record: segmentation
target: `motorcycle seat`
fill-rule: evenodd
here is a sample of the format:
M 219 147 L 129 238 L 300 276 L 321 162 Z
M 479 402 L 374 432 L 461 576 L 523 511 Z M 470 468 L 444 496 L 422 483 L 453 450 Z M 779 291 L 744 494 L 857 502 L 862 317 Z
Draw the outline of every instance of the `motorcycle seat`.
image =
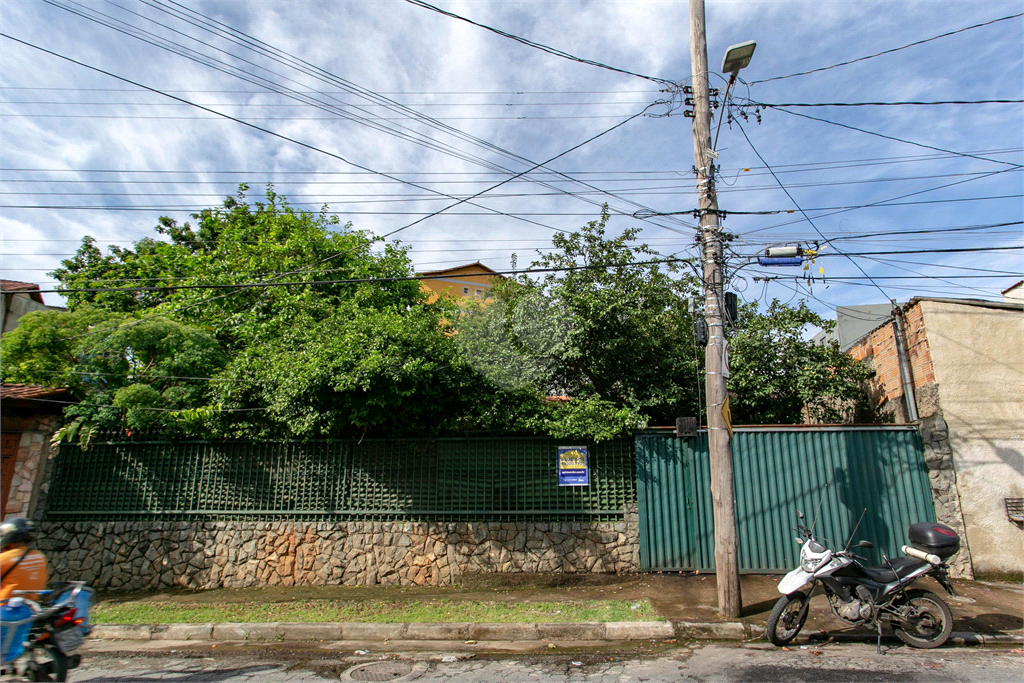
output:
M 879 583 L 891 583 L 903 578 L 920 568 L 928 564 L 927 562 L 909 557 L 902 557 L 891 560 L 891 568 L 886 565 L 874 567 L 863 567 L 864 572 L 873 580 Z

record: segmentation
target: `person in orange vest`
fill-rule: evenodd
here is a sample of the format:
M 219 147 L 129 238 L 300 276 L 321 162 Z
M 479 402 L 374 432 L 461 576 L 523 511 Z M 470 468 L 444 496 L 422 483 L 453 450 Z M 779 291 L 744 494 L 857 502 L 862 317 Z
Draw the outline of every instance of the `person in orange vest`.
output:
M 19 517 L 0 523 L 0 601 L 10 598 L 15 590 L 24 591 L 44 590 L 48 581 L 47 562 L 45 555 L 30 547 L 35 539 L 35 525 L 27 519 Z M 34 595 L 23 593 L 23 597 L 34 599 Z

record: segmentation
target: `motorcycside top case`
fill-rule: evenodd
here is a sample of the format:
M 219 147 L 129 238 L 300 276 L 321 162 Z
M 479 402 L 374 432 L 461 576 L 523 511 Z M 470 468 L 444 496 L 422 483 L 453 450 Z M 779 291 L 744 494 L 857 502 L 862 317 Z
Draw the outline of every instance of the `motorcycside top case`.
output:
M 938 523 L 922 522 L 911 525 L 909 532 L 909 539 L 913 547 L 919 550 L 936 555 L 943 559 L 947 559 L 960 550 L 960 539 L 956 532 L 949 527 Z

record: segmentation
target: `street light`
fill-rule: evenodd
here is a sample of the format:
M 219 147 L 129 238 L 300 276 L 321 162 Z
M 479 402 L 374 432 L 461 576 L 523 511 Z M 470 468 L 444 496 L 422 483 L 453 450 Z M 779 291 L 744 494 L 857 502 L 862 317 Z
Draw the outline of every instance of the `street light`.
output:
M 725 110 L 728 106 L 728 96 L 732 85 L 738 76 L 739 71 L 749 65 L 756 47 L 756 41 L 749 41 L 731 46 L 727 49 L 723 59 L 721 72 L 731 74 L 727 84 L 725 95 L 722 101 L 723 105 L 723 113 L 719 115 L 719 119 L 713 144 L 712 150 L 717 150 L 717 142 Z
M 731 46 L 727 49 L 723 59 L 721 72 L 731 74 L 731 80 L 734 80 L 740 70 L 748 66 L 756 47 L 756 41 L 749 41 Z

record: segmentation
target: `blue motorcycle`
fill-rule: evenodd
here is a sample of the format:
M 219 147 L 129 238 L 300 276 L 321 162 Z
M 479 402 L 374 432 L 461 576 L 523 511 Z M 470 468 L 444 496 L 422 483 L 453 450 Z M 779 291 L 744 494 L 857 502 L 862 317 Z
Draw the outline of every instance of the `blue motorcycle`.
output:
M 50 591 L 15 591 L 15 595 L 0 606 L 0 680 L 43 681 L 66 681 L 68 671 L 79 666 L 80 656 L 72 653 L 83 645 L 84 637 L 90 633 L 89 612 L 96 593 L 83 582 L 65 582 Z M 32 600 L 17 594 L 41 596 L 39 600 Z

